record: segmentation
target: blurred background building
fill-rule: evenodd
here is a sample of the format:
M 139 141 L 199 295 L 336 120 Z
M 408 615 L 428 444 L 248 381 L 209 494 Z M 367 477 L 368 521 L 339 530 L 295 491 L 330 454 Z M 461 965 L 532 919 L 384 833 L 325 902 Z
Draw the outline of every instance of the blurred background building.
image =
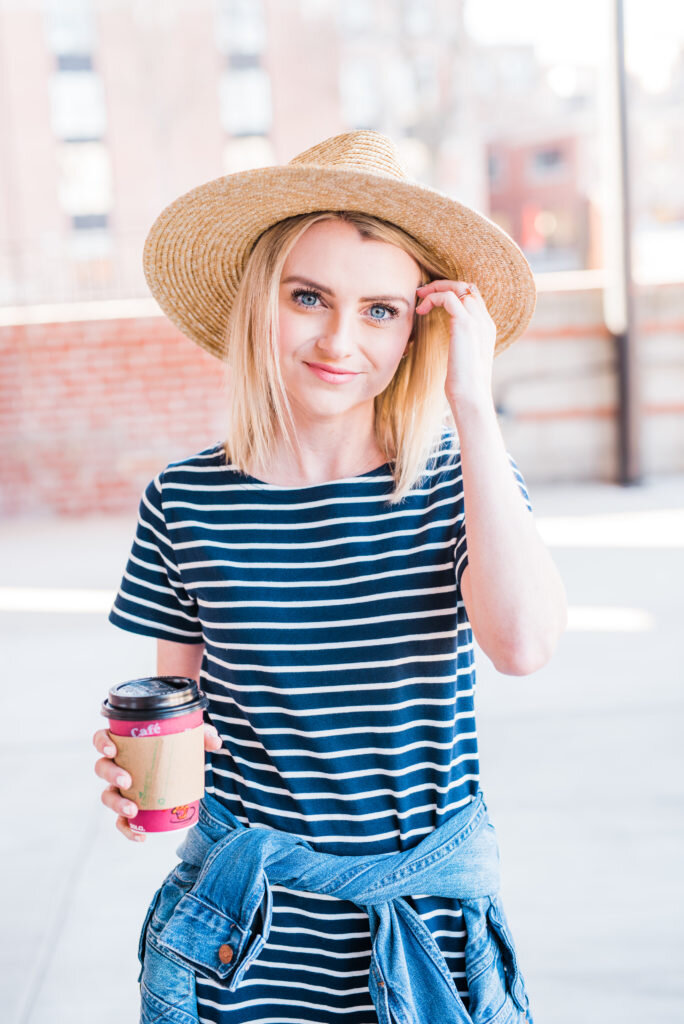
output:
M 285 161 L 326 136 L 351 128 L 379 129 L 396 139 L 409 174 L 488 214 L 519 243 L 537 276 L 540 302 L 530 329 L 512 354 L 497 360 L 495 395 L 506 435 L 531 479 L 615 478 L 617 385 L 613 339 L 604 324 L 601 305 L 603 246 L 600 92 L 601 63 L 578 51 L 569 60 L 548 63 L 533 42 L 487 42 L 478 30 L 486 3 L 461 0 L 5 0 L 0 5 L 0 311 L 4 374 L 1 415 L 6 426 L 0 509 L 9 512 L 122 508 L 162 460 L 220 437 L 223 394 L 220 371 L 160 317 L 144 282 L 140 257 L 147 230 L 166 203 L 204 181 L 250 167 Z M 634 264 L 642 358 L 645 472 L 684 470 L 681 331 L 684 316 L 684 193 L 680 170 L 684 149 L 684 54 L 654 91 L 637 74 L 629 74 Z M 599 16 L 591 22 L 594 37 L 603 30 Z

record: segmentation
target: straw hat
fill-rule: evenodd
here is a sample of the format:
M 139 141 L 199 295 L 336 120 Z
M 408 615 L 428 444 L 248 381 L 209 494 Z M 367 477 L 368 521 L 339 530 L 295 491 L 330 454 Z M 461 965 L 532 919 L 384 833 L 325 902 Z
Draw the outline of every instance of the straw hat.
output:
M 225 357 L 225 334 L 237 288 L 253 244 L 268 227 L 288 217 L 324 210 L 349 210 L 372 215 L 397 225 L 423 243 L 448 270 L 447 278 L 476 283 L 497 327 L 495 356 L 515 341 L 527 327 L 535 308 L 536 290 L 530 266 L 516 243 L 487 217 L 437 191 L 412 181 L 402 168 L 394 142 L 380 133 L 361 129 L 334 136 L 297 155 L 287 165 L 258 168 L 221 177 L 194 188 L 168 205 L 155 220 L 144 244 L 143 267 L 150 290 L 168 318 L 189 338 L 218 358 Z

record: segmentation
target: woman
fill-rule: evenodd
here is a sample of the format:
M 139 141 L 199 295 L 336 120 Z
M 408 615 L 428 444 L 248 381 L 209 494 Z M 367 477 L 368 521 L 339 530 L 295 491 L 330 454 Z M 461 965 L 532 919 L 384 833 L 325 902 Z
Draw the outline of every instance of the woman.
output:
M 532 1021 L 527 997 L 496 891 L 495 853 L 479 783 L 473 703 L 473 635 L 499 671 L 517 676 L 533 672 L 548 662 L 567 621 L 562 580 L 535 528 L 525 484 L 500 435 L 491 393 L 492 358 L 522 333 L 534 310 L 534 286 L 527 262 L 510 238 L 475 211 L 406 179 L 389 140 L 373 132 L 352 132 L 324 141 L 284 166 L 241 173 L 199 187 L 169 206 L 153 225 L 144 250 L 147 281 L 168 316 L 196 342 L 229 362 L 231 391 L 227 441 L 166 468 L 145 490 L 132 555 L 110 618 L 118 626 L 158 638 L 158 673 L 195 677 L 208 697 L 205 816 L 179 852 L 183 861 L 155 895 L 141 934 L 143 1020 L 227 1022 Z M 130 782 L 115 765 L 112 741 L 100 730 L 96 773 L 110 784 L 102 796 L 126 838 L 140 839 L 129 824 L 136 811 L 119 793 Z M 401 862 L 430 888 L 395 888 L 383 877 L 381 890 L 360 886 L 359 878 Z M 205 870 L 223 839 L 225 860 L 207 900 Z M 184 894 L 217 916 L 187 924 Z M 197 951 L 219 919 L 232 922 L 221 942 Z M 415 859 L 452 829 L 441 853 Z M 238 833 L 244 854 L 228 859 Z M 362 867 L 343 879 L 336 866 Z M 450 410 L 459 438 L 443 424 Z M 434 866 L 448 846 L 450 861 Z M 315 873 L 325 863 L 325 885 Z

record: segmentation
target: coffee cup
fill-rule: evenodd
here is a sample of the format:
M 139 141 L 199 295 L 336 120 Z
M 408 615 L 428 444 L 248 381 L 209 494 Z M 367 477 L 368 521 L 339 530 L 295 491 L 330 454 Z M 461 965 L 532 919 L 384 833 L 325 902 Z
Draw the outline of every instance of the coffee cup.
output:
M 164 832 L 187 828 L 197 821 L 199 803 L 204 791 L 204 733 L 203 710 L 209 702 L 194 679 L 172 676 L 151 676 L 124 682 L 111 687 L 100 711 L 109 721 L 109 734 L 117 748 L 116 763 L 130 774 L 133 784 L 121 794 L 138 805 L 138 814 L 128 822 L 131 829 L 138 832 Z

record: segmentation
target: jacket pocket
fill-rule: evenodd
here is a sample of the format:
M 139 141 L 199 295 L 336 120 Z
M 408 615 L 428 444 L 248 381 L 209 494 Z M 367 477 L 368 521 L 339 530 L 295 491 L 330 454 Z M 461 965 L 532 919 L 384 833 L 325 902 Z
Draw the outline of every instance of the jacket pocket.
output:
M 466 972 L 470 1001 L 470 1016 L 474 1024 L 533 1024 L 527 1010 L 527 999 L 512 940 L 498 897 L 481 897 L 471 900 L 461 900 L 467 932 L 466 955 Z
M 192 972 L 167 959 L 156 947 L 153 940 L 147 944 L 141 982 L 141 1011 L 140 1024 L 198 1024 L 198 1016 L 194 976 Z
M 230 917 L 198 897 L 191 891 L 180 899 L 173 914 L 155 939 L 155 943 L 169 958 L 219 982 L 229 981 L 229 988 L 233 991 L 238 981 L 237 974 L 245 969 L 247 959 L 252 960 L 264 945 L 264 938 L 257 934 L 253 936 Z
M 141 993 L 141 1024 L 154 1024 L 164 1022 L 171 1024 L 197 1024 L 198 1018 L 194 973 L 185 964 L 172 957 L 167 957 L 159 947 L 158 936 L 183 894 L 192 884 L 193 870 L 183 871 L 184 865 L 178 864 L 166 877 L 154 895 L 146 913 L 139 940 L 138 953 L 141 969 L 138 977 Z
M 526 1015 L 526 1020 L 532 1021 L 529 1012 L 529 1002 L 522 973 L 520 969 L 511 933 L 500 900 L 496 897 L 491 899 L 487 915 L 489 923 L 498 943 L 506 979 L 506 984 L 511 996 L 519 1010 Z

